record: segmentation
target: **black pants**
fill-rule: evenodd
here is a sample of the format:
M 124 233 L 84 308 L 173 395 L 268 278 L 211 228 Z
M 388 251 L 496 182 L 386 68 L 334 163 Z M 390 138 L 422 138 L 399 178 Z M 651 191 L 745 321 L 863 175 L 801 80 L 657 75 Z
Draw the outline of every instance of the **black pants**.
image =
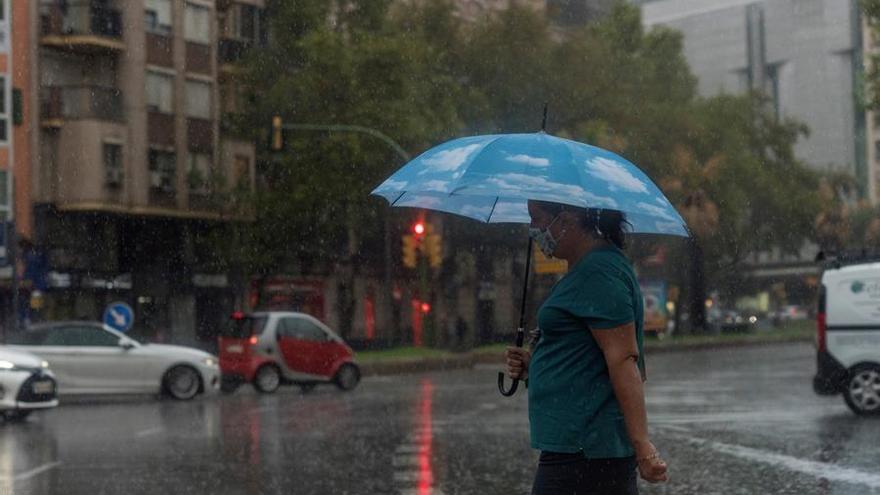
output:
M 634 457 L 598 459 L 586 459 L 582 453 L 568 454 L 542 451 L 532 490 L 532 495 L 638 495 L 636 462 Z

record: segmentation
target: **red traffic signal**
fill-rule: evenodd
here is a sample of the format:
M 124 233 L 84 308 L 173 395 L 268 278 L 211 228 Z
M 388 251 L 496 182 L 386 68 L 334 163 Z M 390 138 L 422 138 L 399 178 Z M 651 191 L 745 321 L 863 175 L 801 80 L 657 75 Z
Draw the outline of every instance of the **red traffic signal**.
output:
M 413 225 L 413 232 L 417 235 L 423 235 L 426 231 L 425 225 L 423 222 L 419 221 Z
M 426 314 L 430 312 L 431 308 L 430 304 L 426 302 L 422 302 L 424 303 L 421 303 L 420 308 L 421 312 Z

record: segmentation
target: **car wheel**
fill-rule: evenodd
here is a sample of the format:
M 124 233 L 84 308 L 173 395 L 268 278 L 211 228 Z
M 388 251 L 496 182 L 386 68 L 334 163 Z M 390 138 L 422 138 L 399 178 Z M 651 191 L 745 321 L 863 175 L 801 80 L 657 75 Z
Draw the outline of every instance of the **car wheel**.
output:
M 256 373 L 253 380 L 253 384 L 256 390 L 262 393 L 274 393 L 279 387 L 281 383 L 281 374 L 279 368 L 274 365 L 268 364 L 260 367 Z
M 360 379 L 360 372 L 357 366 L 349 363 L 341 366 L 334 377 L 334 381 L 338 388 L 346 391 L 351 390 L 356 387 Z
M 3 415 L 7 421 L 16 422 L 24 421 L 32 412 L 31 410 L 9 410 L 4 412 Z
M 177 400 L 189 400 L 195 397 L 199 392 L 201 385 L 201 379 L 197 370 L 189 366 L 176 366 L 167 372 L 163 381 L 163 388 L 171 397 Z
M 312 382 L 308 383 L 303 383 L 299 384 L 300 389 L 303 394 L 311 392 L 315 388 L 317 384 Z
M 846 403 L 854 413 L 861 415 L 880 415 L 880 365 L 861 365 L 856 367 L 852 370 L 843 395 Z

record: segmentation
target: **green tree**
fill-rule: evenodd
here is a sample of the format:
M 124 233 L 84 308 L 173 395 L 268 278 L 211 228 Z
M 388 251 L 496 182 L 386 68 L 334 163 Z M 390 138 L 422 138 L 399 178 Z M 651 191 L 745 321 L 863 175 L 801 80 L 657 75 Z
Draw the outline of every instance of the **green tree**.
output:
M 876 109 L 880 108 L 880 53 L 869 53 L 869 63 L 867 64 L 865 78 L 865 86 L 866 94 L 860 99 L 866 102 L 869 108 Z M 860 0 L 861 7 L 867 22 L 868 28 L 871 32 L 870 37 L 874 40 L 880 39 L 880 0 Z
M 431 23 L 418 22 L 429 12 L 413 8 L 404 16 L 389 9 L 392 2 L 368 0 L 341 2 L 308 0 L 299 2 L 274 1 L 269 4 L 272 39 L 270 46 L 250 53 L 238 83 L 246 90 L 247 111 L 230 119 L 233 129 L 258 141 L 266 139 L 260 135 L 274 115 L 280 115 L 286 123 L 359 125 L 380 130 L 413 152 L 456 134 L 462 126 L 455 101 L 464 90 L 437 60 L 441 48 L 431 42 L 432 29 L 452 27 L 450 6 L 431 6 Z M 279 155 L 260 149 L 260 175 L 264 181 L 252 199 L 255 221 L 234 226 L 239 243 L 230 243 L 228 256 L 259 278 L 290 270 L 306 274 L 338 274 L 338 306 L 342 335 L 350 332 L 355 304 L 353 296 L 354 281 L 358 272 L 374 273 L 382 269 L 386 208 L 369 195 L 370 190 L 402 163 L 389 145 L 368 136 L 345 133 L 290 132 L 286 135 L 287 151 Z

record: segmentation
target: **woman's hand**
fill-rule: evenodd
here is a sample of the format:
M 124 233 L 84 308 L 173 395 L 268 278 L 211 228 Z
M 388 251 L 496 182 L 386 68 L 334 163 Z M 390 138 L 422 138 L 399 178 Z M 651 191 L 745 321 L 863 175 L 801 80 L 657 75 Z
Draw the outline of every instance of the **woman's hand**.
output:
M 667 465 L 651 442 L 646 442 L 645 445 L 636 448 L 636 458 L 638 466 L 638 470 L 641 478 L 650 483 L 664 482 L 668 480 L 667 469 Z
M 528 378 L 528 369 L 531 357 L 530 351 L 521 347 L 508 347 L 505 354 L 508 376 L 513 379 L 524 380 Z

